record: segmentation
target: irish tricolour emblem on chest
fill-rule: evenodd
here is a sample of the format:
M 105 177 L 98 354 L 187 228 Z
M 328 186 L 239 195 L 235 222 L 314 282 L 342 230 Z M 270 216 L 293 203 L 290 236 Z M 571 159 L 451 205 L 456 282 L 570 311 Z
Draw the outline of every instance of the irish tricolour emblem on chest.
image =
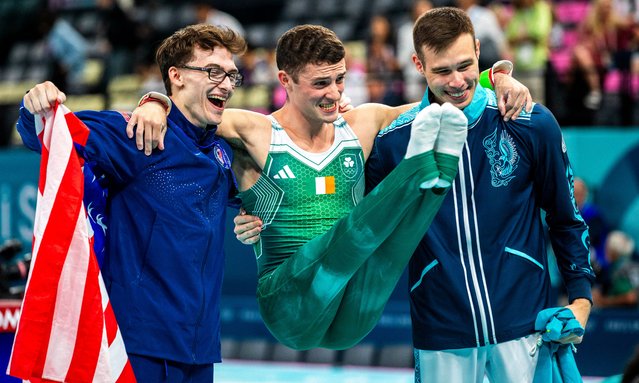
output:
M 495 187 L 507 186 L 514 177 L 514 173 L 518 166 L 519 156 L 513 139 L 505 130 L 498 134 L 498 130 L 496 129 L 492 134 L 483 139 L 483 143 L 491 168 L 491 184 Z
M 343 173 L 347 178 L 351 179 L 355 177 L 358 172 L 358 164 L 356 156 L 351 154 L 345 154 L 341 155 L 339 159 L 341 164 L 340 167 Z

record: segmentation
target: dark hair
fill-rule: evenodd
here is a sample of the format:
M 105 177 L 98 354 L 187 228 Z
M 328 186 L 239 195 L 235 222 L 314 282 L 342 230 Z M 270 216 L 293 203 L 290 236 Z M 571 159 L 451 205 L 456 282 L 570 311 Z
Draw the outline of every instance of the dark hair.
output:
M 475 32 L 471 21 L 467 14 L 462 10 L 454 7 L 439 7 L 428 11 L 418 18 L 415 23 L 413 30 L 413 38 L 414 48 L 419 59 L 423 61 L 423 53 L 422 48 L 426 47 L 438 53 L 447 48 L 453 43 L 463 34 L 470 34 L 475 44 Z
M 205 50 L 212 50 L 216 47 L 222 47 L 228 49 L 232 54 L 239 55 L 244 53 L 248 47 L 243 37 L 231 29 L 224 27 L 220 27 L 207 24 L 197 24 L 185 27 L 177 31 L 163 41 L 156 51 L 156 61 L 160 69 L 165 87 L 168 95 L 172 94 L 171 89 L 171 85 L 168 73 L 169 68 L 173 66 L 180 66 L 185 64 L 192 59 L 194 48 L 198 47 Z
M 276 49 L 276 62 L 279 69 L 288 73 L 294 81 L 297 81 L 300 71 L 308 64 L 333 64 L 337 63 L 345 57 L 345 49 L 343 44 L 334 32 L 327 28 L 317 25 L 309 25 L 307 24 L 294 27 L 286 32 L 279 38 Z

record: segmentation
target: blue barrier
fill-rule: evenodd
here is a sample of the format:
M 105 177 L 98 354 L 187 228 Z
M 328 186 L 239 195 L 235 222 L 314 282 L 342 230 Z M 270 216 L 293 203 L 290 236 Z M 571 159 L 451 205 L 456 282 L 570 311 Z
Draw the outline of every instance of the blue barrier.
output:
M 255 300 L 256 274 L 255 260 L 250 247 L 239 244 L 232 233 L 232 219 L 236 212 L 229 209 L 225 249 L 227 254 L 222 306 L 222 329 L 224 337 L 240 339 L 260 337 L 275 341 L 261 322 Z M 24 149 L 0 150 L 0 242 L 14 237 L 24 243 L 26 249 L 30 248 L 37 190 L 39 156 Z M 639 311 L 594 311 L 591 316 L 584 342 L 578 346 L 577 361 L 582 373 L 588 376 L 607 376 L 620 373 L 639 342 Z M 608 183 L 620 169 L 619 162 L 636 154 L 639 141 L 639 131 L 618 131 L 612 130 L 564 131 L 564 138 L 569 149 L 575 173 L 585 179 L 595 188 Z M 364 341 L 381 345 L 389 343 L 411 343 L 409 310 L 407 300 L 407 284 L 405 275 L 395 290 L 378 325 Z M 1 333 L 0 341 L 0 382 L 16 382 L 5 377 L 4 373 L 13 337 L 12 333 Z M 627 227 L 638 229 L 635 239 L 639 240 L 639 221 L 636 214 L 626 214 L 624 220 L 630 220 Z M 623 162 L 624 167 L 637 167 L 639 163 L 632 160 Z M 639 171 L 633 171 L 632 182 L 639 184 Z M 628 205 L 625 212 L 638 210 Z M 636 194 L 629 199 L 636 201 Z M 627 186 L 618 191 L 628 190 Z

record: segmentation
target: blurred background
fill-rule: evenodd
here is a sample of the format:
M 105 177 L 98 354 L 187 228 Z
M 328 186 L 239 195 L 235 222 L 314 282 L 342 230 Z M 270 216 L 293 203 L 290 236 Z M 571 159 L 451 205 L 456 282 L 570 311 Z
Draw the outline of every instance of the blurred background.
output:
M 591 229 L 592 263 L 598 275 L 594 292 L 595 304 L 584 342 L 578 346 L 577 361 L 581 372 L 592 381 L 622 373 L 639 343 L 639 257 L 636 246 L 639 234 L 639 0 L 347 0 L 237 0 L 233 1 L 103 0 L 0 0 L 0 382 L 18 381 L 2 376 L 9 356 L 30 257 L 39 157 L 23 148 L 15 130 L 19 102 L 27 89 L 49 79 L 68 94 L 67 106 L 74 111 L 89 109 L 133 110 L 141 95 L 150 90 L 165 91 L 153 57 L 158 42 L 185 25 L 201 22 L 227 25 L 241 32 L 251 45 L 248 53 L 237 60 L 245 79 L 245 85 L 237 89 L 230 106 L 268 113 L 282 105 L 286 96 L 276 83 L 273 49 L 280 34 L 299 23 L 321 24 L 334 30 L 346 45 L 348 70 L 346 91 L 355 105 L 370 101 L 395 105 L 420 100 L 426 85 L 412 66 L 412 26 L 415 16 L 432 7 L 450 5 L 468 11 L 481 43 L 480 69 L 484 69 L 501 58 L 515 62 L 514 76 L 530 88 L 535 101 L 548 105 L 561 125 L 576 177 L 575 198 Z M 359 345 L 343 352 L 318 349 L 298 353 L 276 343 L 262 324 L 255 300 L 256 268 L 251 248 L 241 246 L 230 233 L 226 238 L 227 258 L 222 315 L 224 364 L 216 368 L 217 381 L 302 381 L 306 378 L 351 365 L 370 368 L 366 381 L 411 381 L 413 364 L 406 278 L 401 280 L 377 328 Z M 277 370 L 291 370 L 292 380 L 265 379 L 271 372 L 257 368 L 275 364 Z M 554 272 L 556 304 L 566 304 L 560 277 Z M 253 363 L 253 375 L 238 379 L 249 370 L 244 363 Z M 235 211 L 229 210 L 229 233 Z M 334 376 L 317 379 L 338 382 Z M 330 368 L 318 373 L 317 365 Z

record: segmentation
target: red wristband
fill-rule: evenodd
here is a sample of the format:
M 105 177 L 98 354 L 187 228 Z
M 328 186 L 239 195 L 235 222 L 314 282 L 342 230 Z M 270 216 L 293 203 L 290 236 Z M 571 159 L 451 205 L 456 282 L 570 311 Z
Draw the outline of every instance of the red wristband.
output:
M 156 102 L 162 105 L 165 111 L 165 112 L 169 110 L 169 105 L 165 102 L 162 100 L 158 98 L 156 98 L 148 94 L 145 94 L 140 100 L 138 104 L 138 108 L 139 107 L 149 102 Z
M 168 115 L 172 107 L 172 103 L 169 97 L 163 94 L 156 92 L 148 92 L 140 99 L 138 103 L 138 107 L 139 107 L 149 102 L 157 102 L 162 105 Z

